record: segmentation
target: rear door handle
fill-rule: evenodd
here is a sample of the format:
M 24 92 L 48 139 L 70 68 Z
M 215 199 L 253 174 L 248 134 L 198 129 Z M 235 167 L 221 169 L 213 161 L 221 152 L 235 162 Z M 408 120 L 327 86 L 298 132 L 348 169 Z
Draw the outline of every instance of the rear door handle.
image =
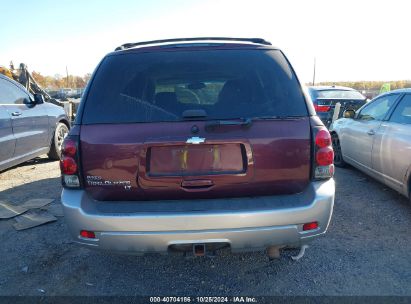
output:
M 213 186 L 213 182 L 210 180 L 186 180 L 182 181 L 182 187 L 188 187 L 186 188 L 195 187 L 209 187 Z
M 22 115 L 22 113 L 17 111 L 16 112 L 12 112 L 11 115 L 14 116 L 18 116 Z
M 366 133 L 371 136 L 374 135 L 375 135 L 375 131 L 371 129 L 372 130 L 370 130 Z
M 183 180 L 181 184 L 182 187 L 185 191 L 194 192 L 202 191 L 210 189 L 215 184 L 210 180 Z

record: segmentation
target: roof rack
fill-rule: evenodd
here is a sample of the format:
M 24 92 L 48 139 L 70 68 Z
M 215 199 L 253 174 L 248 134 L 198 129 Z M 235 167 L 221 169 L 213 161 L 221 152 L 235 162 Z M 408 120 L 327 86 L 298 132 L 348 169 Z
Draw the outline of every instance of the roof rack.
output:
M 145 41 L 146 42 L 127 43 L 122 45 L 116 48 L 115 51 L 123 50 L 137 46 L 147 45 L 152 44 L 166 43 L 175 42 L 181 42 L 202 41 L 206 40 L 221 41 L 235 41 L 250 42 L 258 44 L 267 45 L 271 45 L 271 43 L 261 38 L 241 38 L 221 37 L 198 37 L 194 38 L 179 38 L 159 40 Z

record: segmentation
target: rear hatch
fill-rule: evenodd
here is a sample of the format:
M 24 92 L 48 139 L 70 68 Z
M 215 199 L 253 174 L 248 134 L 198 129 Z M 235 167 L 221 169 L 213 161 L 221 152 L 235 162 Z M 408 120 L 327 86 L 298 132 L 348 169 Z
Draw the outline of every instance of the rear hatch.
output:
M 82 174 L 86 191 L 97 200 L 138 200 L 208 198 L 300 193 L 310 181 L 310 126 L 305 102 L 297 80 L 282 53 L 278 50 L 254 49 L 230 49 L 208 50 L 197 49 L 192 51 L 168 49 L 152 52 L 117 52 L 106 57 L 95 74 L 88 94 L 82 106 L 82 120 L 80 140 Z

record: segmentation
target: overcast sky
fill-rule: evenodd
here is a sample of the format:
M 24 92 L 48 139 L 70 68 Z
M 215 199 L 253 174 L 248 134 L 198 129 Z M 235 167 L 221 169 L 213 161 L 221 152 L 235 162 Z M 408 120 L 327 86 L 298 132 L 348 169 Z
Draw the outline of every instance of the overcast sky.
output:
M 179 0 L 175 1 L 154 0 L 140 1 L 82 1 L 78 0 L 64 1 L 18 1 L 0 0 L 1 11 L 0 44 L 0 65 L 8 66 L 10 59 L 16 64 L 24 61 L 31 71 L 39 71 L 44 75 L 65 74 L 66 64 L 70 74 L 81 75 L 92 71 L 103 56 L 119 45 L 128 42 L 167 38 L 209 36 L 262 37 L 282 49 L 286 54 L 303 82 L 312 81 L 313 59 L 317 59 L 317 81 L 362 80 L 392 80 L 411 79 L 411 0 L 371 1 L 352 0 L 270 1 Z

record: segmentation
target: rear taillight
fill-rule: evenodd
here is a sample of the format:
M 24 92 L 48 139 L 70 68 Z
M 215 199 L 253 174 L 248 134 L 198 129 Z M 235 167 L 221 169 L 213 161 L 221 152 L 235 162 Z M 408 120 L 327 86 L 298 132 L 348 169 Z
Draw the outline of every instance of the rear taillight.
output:
M 315 111 L 318 113 L 319 112 L 327 112 L 329 111 L 331 107 L 329 106 L 314 104 Z
M 62 183 L 64 187 L 71 188 L 80 188 L 79 165 L 78 139 L 78 136 L 72 136 L 68 135 L 65 139 L 62 146 L 62 153 L 60 162 L 60 166 L 62 177 Z
M 320 148 L 316 153 L 316 159 L 317 165 L 321 166 L 325 166 L 332 165 L 333 163 L 334 153 L 332 148 L 330 147 L 326 147 L 324 148 Z
M 331 141 L 331 137 L 329 131 L 325 129 L 319 129 L 315 137 L 315 142 L 316 146 L 320 148 L 324 148 L 330 146 L 331 146 L 332 142 Z
M 62 147 L 62 153 L 66 156 L 74 157 L 76 155 L 77 151 L 77 144 L 75 140 L 71 138 L 68 138 L 68 139 L 64 141 L 64 143 Z
M 314 230 L 318 228 L 318 222 L 309 222 L 311 223 L 307 223 L 303 225 L 303 231 L 305 231 Z
M 313 127 L 314 137 L 314 146 L 315 144 L 314 153 L 314 158 L 313 175 L 314 179 L 327 179 L 333 177 L 334 173 L 334 167 L 333 163 L 334 155 L 331 138 L 329 131 L 324 127 Z
M 96 237 L 94 232 L 93 231 L 81 230 L 80 232 L 80 236 L 84 238 L 95 239 Z
M 71 175 L 75 174 L 77 171 L 77 164 L 75 160 L 71 157 L 67 156 L 63 156 L 60 163 L 61 172 L 62 174 Z

